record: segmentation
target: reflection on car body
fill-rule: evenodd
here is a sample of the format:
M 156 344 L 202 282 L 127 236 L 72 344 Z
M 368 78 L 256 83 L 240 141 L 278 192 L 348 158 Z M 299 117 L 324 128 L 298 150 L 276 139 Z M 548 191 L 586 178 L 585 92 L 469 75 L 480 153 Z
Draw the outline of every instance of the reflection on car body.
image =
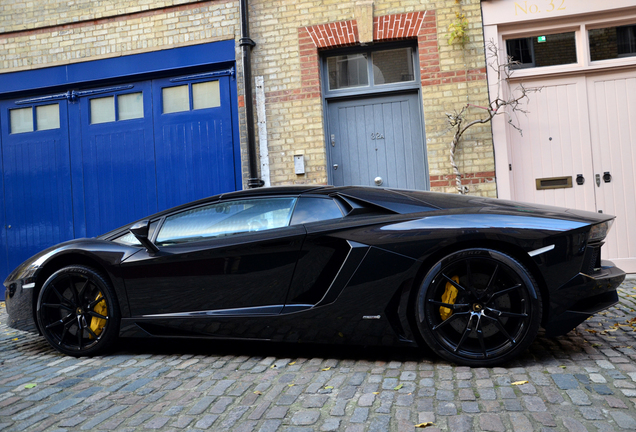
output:
M 422 346 L 457 364 L 489 366 L 506 362 L 526 350 L 542 325 L 548 335 L 564 334 L 593 314 L 617 303 L 616 289 L 625 273 L 600 257 L 601 246 L 614 218 L 608 215 L 482 198 L 425 192 L 356 187 L 296 186 L 256 189 L 225 194 L 172 208 L 92 239 L 79 239 L 56 245 L 27 260 L 6 279 L 8 320 L 13 327 L 39 332 L 58 350 L 69 355 L 93 355 L 107 349 L 117 337 L 184 337 L 254 339 L 277 341 Z

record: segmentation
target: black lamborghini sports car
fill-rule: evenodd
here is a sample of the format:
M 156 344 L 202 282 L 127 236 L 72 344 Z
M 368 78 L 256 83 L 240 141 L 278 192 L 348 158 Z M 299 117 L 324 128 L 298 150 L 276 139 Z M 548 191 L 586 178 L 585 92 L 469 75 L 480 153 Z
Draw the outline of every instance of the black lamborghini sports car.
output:
M 426 346 L 453 363 L 475 366 L 490 366 L 506 362 L 527 349 L 542 325 L 548 336 L 564 334 L 593 314 L 618 302 L 616 289 L 626 274 L 601 258 L 601 246 L 614 218 L 608 215 L 468 196 L 362 187 L 296 186 L 255 189 L 223 194 L 170 209 L 95 238 L 72 240 L 50 248 L 25 261 L 4 281 L 10 326 L 41 333 L 51 345 L 63 353 L 78 356 L 100 353 L 120 337 L 186 337 L 382 345 Z

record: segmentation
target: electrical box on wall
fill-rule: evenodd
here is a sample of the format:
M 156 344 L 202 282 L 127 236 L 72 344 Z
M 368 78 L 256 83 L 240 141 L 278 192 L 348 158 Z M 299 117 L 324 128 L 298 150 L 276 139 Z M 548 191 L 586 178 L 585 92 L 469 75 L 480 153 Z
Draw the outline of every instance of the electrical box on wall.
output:
M 294 160 L 295 174 L 297 175 L 301 175 L 305 174 L 305 170 L 304 155 L 296 155 L 294 156 Z

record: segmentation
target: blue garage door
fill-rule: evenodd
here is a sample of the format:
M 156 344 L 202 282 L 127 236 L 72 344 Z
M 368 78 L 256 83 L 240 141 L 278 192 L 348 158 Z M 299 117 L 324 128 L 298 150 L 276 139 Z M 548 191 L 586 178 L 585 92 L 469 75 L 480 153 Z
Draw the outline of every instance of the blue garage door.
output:
M 127 83 L 123 85 L 99 87 L 33 98 L 0 102 L 2 137 L 2 184 L 4 192 L 4 211 L 0 218 L 3 249 L 0 253 L 0 276 L 3 280 L 10 271 L 31 255 L 53 244 L 76 237 L 95 236 L 152 213 L 196 199 L 238 189 L 236 172 L 241 172 L 234 141 L 230 70 L 221 72 Z
M 5 103 L 1 105 L 0 124 L 2 128 L 2 172 L 4 207 L 1 217 L 2 249 L 0 256 L 2 281 L 13 268 L 30 255 L 51 245 L 73 237 L 72 193 L 68 130 L 67 104 L 65 100 L 26 104 Z
M 235 188 L 235 173 L 234 152 L 232 140 L 232 128 L 229 105 L 230 97 L 229 77 L 199 75 L 192 77 L 184 77 L 153 81 L 153 100 L 161 102 L 154 105 L 154 127 L 155 138 L 158 202 L 160 208 L 169 208 L 179 204 L 210 195 L 209 191 L 229 191 Z

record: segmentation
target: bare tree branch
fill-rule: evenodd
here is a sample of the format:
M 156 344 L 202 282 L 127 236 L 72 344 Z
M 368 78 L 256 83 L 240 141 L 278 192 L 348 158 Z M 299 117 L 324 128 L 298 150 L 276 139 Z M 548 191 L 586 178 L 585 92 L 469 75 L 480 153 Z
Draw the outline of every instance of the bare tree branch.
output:
M 463 185 L 461 181 L 461 173 L 455 161 L 456 152 L 463 135 L 471 128 L 476 125 L 490 123 L 495 116 L 503 114 L 508 117 L 508 123 L 522 135 L 522 131 L 517 120 L 517 114 L 526 114 L 524 107 L 530 93 L 540 91 L 542 88 L 528 88 L 520 83 L 514 90 L 510 90 L 510 79 L 515 68 L 520 63 L 507 56 L 505 64 L 500 62 L 499 52 L 496 43 L 492 40 L 486 44 L 487 66 L 496 73 L 496 91 L 487 107 L 467 104 L 458 111 L 446 114 L 450 128 L 454 132 L 450 147 L 450 161 L 456 180 L 456 188 L 459 194 L 464 194 L 468 192 L 468 187 Z M 467 122 L 467 115 L 470 108 L 482 110 L 483 114 L 476 119 Z

